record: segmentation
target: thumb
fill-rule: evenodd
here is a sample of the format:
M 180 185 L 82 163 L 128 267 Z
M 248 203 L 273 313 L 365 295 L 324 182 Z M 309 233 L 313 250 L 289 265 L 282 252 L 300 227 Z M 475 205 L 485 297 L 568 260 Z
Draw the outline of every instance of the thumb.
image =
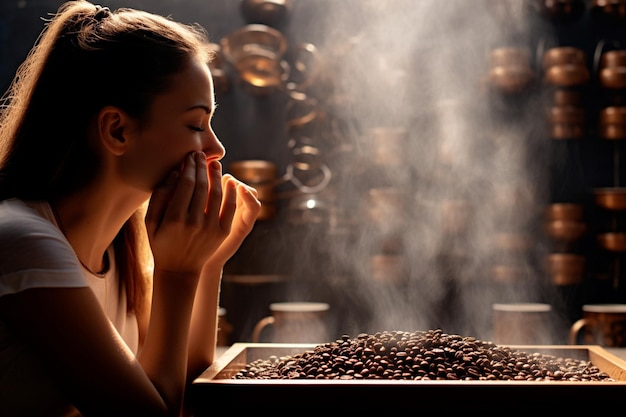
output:
M 152 225 L 153 230 L 155 230 L 161 222 L 175 188 L 179 175 L 179 171 L 172 171 L 168 176 L 164 182 L 156 187 L 152 194 L 146 215 L 146 223 Z

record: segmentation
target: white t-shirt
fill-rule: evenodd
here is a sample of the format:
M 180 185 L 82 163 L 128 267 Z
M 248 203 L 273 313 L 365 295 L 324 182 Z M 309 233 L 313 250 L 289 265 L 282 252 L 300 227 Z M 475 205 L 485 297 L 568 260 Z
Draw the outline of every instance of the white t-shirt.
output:
M 95 275 L 82 266 L 73 249 L 58 226 L 50 206 L 44 202 L 25 202 L 15 199 L 0 201 L 0 297 L 30 288 L 53 287 L 91 287 L 105 313 L 132 351 L 136 353 L 138 348 L 138 327 L 136 317 L 127 312 L 125 286 L 120 286 L 112 246 L 108 250 L 110 266 L 104 277 Z M 52 411 L 67 404 L 36 360 L 0 319 L 0 416 L 13 416 L 16 409 L 26 404 L 34 408 L 25 415 L 63 415 L 63 411 Z

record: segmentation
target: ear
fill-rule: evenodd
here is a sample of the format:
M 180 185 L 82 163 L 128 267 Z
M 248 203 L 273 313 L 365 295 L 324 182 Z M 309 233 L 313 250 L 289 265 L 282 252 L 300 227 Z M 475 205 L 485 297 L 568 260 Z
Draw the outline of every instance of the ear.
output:
M 97 122 L 98 136 L 102 145 L 113 154 L 117 156 L 123 155 L 126 151 L 128 147 L 128 141 L 124 134 L 129 132 L 131 119 L 124 111 L 114 106 L 106 106 L 99 112 Z

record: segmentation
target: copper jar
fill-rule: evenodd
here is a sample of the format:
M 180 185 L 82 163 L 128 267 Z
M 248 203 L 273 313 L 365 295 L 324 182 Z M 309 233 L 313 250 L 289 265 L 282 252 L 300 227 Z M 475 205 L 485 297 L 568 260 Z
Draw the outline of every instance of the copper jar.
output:
M 544 76 L 547 83 L 561 87 L 567 87 L 580 86 L 585 84 L 590 80 L 590 75 L 586 65 L 586 57 L 585 53 L 582 49 L 573 47 L 566 46 L 560 47 L 552 48 L 545 52 L 543 59 Z
M 606 52 L 602 55 L 598 77 L 601 85 L 606 88 L 619 89 L 626 88 L 626 50 L 615 50 Z
M 554 253 L 548 255 L 546 259 L 546 266 L 547 272 L 555 285 L 574 285 L 579 284 L 583 281 L 586 262 L 586 258 L 583 256 L 578 254 L 564 253 Z
M 490 56 L 491 68 L 489 74 L 489 80 L 492 86 L 505 93 L 517 93 L 523 91 L 532 81 L 534 77 L 534 73 L 530 65 L 530 58 L 528 50 L 524 48 L 510 47 L 502 47 L 492 51 Z
M 603 188 L 598 188 L 594 189 L 595 204 L 600 207 L 609 210 L 613 210 L 617 211 L 626 210 L 626 188 L 622 187 L 605 187 Z
M 258 194 L 258 198 L 262 204 L 258 219 L 265 220 L 274 217 L 277 211 L 275 187 L 278 181 L 277 175 L 278 171 L 276 164 L 270 161 L 262 160 L 242 160 L 233 162 L 229 166 L 229 170 L 234 177 L 255 188 Z
M 580 139 L 584 137 L 585 133 L 585 109 L 581 107 L 567 105 L 569 106 L 555 106 L 550 108 L 548 117 L 550 129 L 551 137 L 555 139 Z
M 622 106 L 609 106 L 600 111 L 599 131 L 598 133 L 601 138 L 613 140 L 626 139 L 626 107 Z

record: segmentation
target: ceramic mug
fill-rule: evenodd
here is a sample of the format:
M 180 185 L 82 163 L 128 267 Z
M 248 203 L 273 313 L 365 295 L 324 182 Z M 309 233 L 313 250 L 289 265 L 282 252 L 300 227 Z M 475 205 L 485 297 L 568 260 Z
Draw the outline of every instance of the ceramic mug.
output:
M 230 336 L 233 329 L 232 325 L 228 322 L 227 315 L 227 311 L 224 307 L 219 307 L 218 312 L 218 323 L 217 342 L 217 346 L 230 346 Z
M 579 340 L 586 344 L 600 345 L 606 347 L 626 347 L 626 304 L 589 304 L 582 307 L 583 313 L 583 317 L 572 324 L 570 331 L 570 344 L 578 344 Z
M 323 343 L 329 341 L 328 330 L 326 320 L 326 316 L 330 306 L 326 303 L 320 302 L 281 302 L 270 304 L 269 308 L 272 315 L 262 318 L 255 326 L 252 334 L 252 341 L 256 343 L 260 342 L 264 339 L 268 339 L 273 343 Z M 264 335 L 267 330 L 268 335 Z
M 552 308 L 550 304 L 540 303 L 495 303 L 493 306 L 493 339 L 494 343 L 504 345 L 528 345 L 553 344 L 553 337 L 551 329 L 552 313 Z

